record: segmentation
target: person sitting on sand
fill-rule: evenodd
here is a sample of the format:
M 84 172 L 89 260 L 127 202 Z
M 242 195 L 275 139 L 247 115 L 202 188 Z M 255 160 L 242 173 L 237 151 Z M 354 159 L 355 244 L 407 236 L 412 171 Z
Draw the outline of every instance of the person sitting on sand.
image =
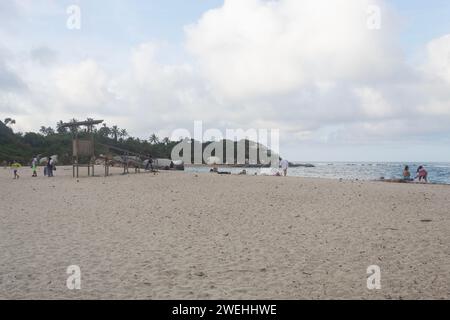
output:
M 422 166 L 418 166 L 420 167 L 417 170 L 417 174 L 416 179 L 418 179 L 420 183 L 421 182 L 423 181 L 427 183 L 428 181 L 428 173 L 426 169 Z
M 14 179 L 19 179 L 20 177 L 18 173 L 18 169 L 22 166 L 17 161 L 13 161 L 12 165 L 11 163 L 11 168 L 13 169 Z
M 411 176 L 410 169 L 409 171 L 409 166 L 405 166 L 403 173 L 403 179 L 406 181 L 412 181 Z

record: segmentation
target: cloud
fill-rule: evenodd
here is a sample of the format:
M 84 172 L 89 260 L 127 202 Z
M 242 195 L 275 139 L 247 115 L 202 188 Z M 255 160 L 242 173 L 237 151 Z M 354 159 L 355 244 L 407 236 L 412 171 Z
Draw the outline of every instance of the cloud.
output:
M 53 50 L 45 46 L 41 46 L 35 48 L 31 50 L 30 54 L 32 60 L 40 64 L 45 67 L 47 67 L 51 65 L 52 64 L 57 62 L 57 53 Z
M 166 57 L 171 49 L 156 41 L 143 42 L 132 47 L 119 47 L 116 52 L 93 46 L 95 54 L 90 51 L 76 58 L 65 59 L 64 52 L 48 44 L 32 43 L 28 51 L 9 49 L 15 54 L 0 54 L 0 117 L 9 116 L 15 111 L 19 116 L 17 127 L 22 130 L 36 129 L 41 125 L 54 125 L 57 121 L 73 118 L 98 117 L 128 129 L 133 134 L 146 138 L 154 131 L 167 137 L 176 128 L 192 129 L 193 120 L 204 120 L 205 126 L 217 128 L 280 128 L 284 143 L 306 142 L 331 145 L 346 144 L 372 144 L 402 141 L 406 143 L 442 139 L 450 133 L 450 35 L 445 35 L 424 44 L 425 58 L 413 66 L 399 47 L 399 36 L 394 12 L 381 0 L 280 0 L 274 1 L 252 0 L 227 0 L 221 7 L 208 11 L 195 23 L 185 28 L 185 60 L 168 64 Z M 381 30 L 368 28 L 369 8 L 375 4 L 381 11 Z M 97 56 L 121 62 L 111 67 Z
M 438 81 L 441 80 L 445 81 L 450 85 L 450 34 L 433 40 L 427 45 L 428 62 L 427 67 L 427 71 L 430 78 L 434 78 Z
M 91 110 L 102 110 L 109 102 L 112 97 L 108 89 L 109 77 L 98 65 L 94 60 L 86 60 L 79 63 L 58 67 L 51 73 L 51 81 L 54 85 L 53 89 L 57 100 L 68 109 L 78 109 L 87 112 Z
M 408 136 L 420 133 L 426 136 L 436 130 L 418 130 L 414 127 L 423 127 L 423 119 L 433 122 L 432 115 L 449 115 L 450 45 L 450 35 L 434 40 L 427 45 L 428 53 L 426 60 L 420 65 L 407 65 L 407 58 L 399 47 L 399 34 L 395 22 L 396 14 L 382 1 L 347 0 L 343 1 L 309 0 L 250 1 L 226 0 L 222 7 L 209 11 L 196 23 L 186 28 L 186 47 L 193 56 L 205 82 L 211 84 L 213 92 L 229 104 L 237 102 L 243 107 L 239 112 L 243 119 L 239 122 L 254 125 L 270 122 L 289 133 L 286 137 L 314 140 L 320 131 L 328 131 L 331 140 L 356 141 L 351 137 L 355 135 L 361 143 L 372 143 L 390 133 L 398 139 L 408 140 Z M 368 22 L 372 17 L 374 6 L 381 11 L 380 29 L 368 28 Z M 441 132 L 449 133 L 445 125 L 450 123 L 450 118 L 439 119 Z
M 352 0 L 340 1 L 314 0 L 249 1 L 227 0 L 222 7 L 208 12 L 195 24 L 186 28 L 187 39 L 186 44 L 188 49 L 196 58 L 205 78 L 213 84 L 216 90 L 229 97 L 239 99 L 263 95 L 283 94 L 298 90 L 303 86 L 311 84 L 321 85 L 329 83 L 359 81 L 367 81 L 391 76 L 398 68 L 398 60 L 392 39 L 393 30 L 386 18 L 381 30 L 368 29 L 368 8 L 375 3 L 388 15 L 388 9 L 379 1 Z

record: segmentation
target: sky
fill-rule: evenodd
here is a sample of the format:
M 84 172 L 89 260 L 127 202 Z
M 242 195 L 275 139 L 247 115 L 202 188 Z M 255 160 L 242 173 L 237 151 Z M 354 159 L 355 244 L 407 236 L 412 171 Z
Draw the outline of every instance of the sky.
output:
M 226 129 L 257 129 L 280 130 L 280 155 L 293 161 L 450 161 L 450 0 L 417 1 L 393 0 L 183 0 L 6 0 L 0 2 L 0 120 L 10 116 L 16 120 L 15 131 L 36 131 L 42 126 L 54 126 L 60 120 L 98 118 L 127 129 L 131 135 L 146 139 L 154 132 L 161 136 L 171 136 L 176 129 L 184 128 L 193 133 L 194 121 L 202 121 L 204 129 L 217 129 L 224 133 Z M 76 12 L 68 10 L 72 5 L 79 9 L 79 21 Z

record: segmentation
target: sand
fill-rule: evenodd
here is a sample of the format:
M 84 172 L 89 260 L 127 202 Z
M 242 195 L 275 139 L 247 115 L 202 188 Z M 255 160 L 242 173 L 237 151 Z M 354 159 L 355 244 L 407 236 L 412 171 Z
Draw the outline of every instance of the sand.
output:
M 0 167 L 0 298 L 6 299 L 450 299 L 450 186 L 421 185 L 315 179 L 243 176 L 223 176 L 212 174 L 191 174 L 180 172 L 163 172 L 156 175 L 149 174 L 71 179 L 71 168 L 58 167 L 55 178 L 32 178 L 29 168 L 21 169 L 21 180 L 13 181 L 11 171 Z M 368 290 L 366 269 L 370 264 L 381 267 L 381 290 Z M 68 290 L 66 268 L 77 264 L 81 270 L 81 290 Z

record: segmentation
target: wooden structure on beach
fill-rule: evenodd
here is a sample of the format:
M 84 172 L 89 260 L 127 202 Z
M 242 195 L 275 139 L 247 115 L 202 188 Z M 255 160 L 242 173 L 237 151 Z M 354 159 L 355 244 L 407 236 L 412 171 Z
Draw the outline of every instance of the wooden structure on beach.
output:
M 108 149 L 119 152 L 123 154 L 119 156 L 112 157 L 112 159 L 105 159 L 105 176 L 109 176 L 109 161 L 116 162 L 114 161 L 120 162 L 123 166 L 123 175 L 128 174 L 130 166 L 134 169 L 135 173 L 140 173 L 142 166 L 142 158 L 149 158 L 149 156 L 146 157 L 140 154 L 124 149 L 114 146 L 99 143 L 99 145 Z
M 104 163 L 105 177 L 110 175 L 109 168 L 116 163 L 120 163 L 123 167 L 123 174 L 128 174 L 131 167 L 135 173 L 140 173 L 145 161 L 150 161 L 151 156 L 146 156 L 121 148 L 97 142 L 97 146 L 120 153 L 121 155 L 114 156 L 110 153 L 96 157 L 95 152 L 94 127 L 104 122 L 101 120 L 88 120 L 79 122 L 75 121 L 67 123 L 64 123 L 59 127 L 64 128 L 69 128 L 73 134 L 72 145 L 72 157 L 73 177 L 79 178 L 79 168 L 83 167 L 87 168 L 88 176 L 94 176 L 94 170 L 96 162 L 100 160 Z M 146 172 L 148 167 L 152 168 L 151 172 L 158 172 L 151 166 L 145 166 Z M 79 130 L 80 127 L 86 127 L 86 130 Z M 144 161 L 143 159 L 148 159 Z
M 69 128 L 73 134 L 72 145 L 72 157 L 73 177 L 79 177 L 79 167 L 86 167 L 88 170 L 88 176 L 94 176 L 95 158 L 95 145 L 93 128 L 97 125 L 103 123 L 103 120 L 89 120 L 85 121 L 65 123 L 61 125 L 61 128 Z M 79 127 L 86 127 L 86 135 L 82 138 L 79 137 Z M 87 161 L 79 161 L 83 158 L 87 158 Z

